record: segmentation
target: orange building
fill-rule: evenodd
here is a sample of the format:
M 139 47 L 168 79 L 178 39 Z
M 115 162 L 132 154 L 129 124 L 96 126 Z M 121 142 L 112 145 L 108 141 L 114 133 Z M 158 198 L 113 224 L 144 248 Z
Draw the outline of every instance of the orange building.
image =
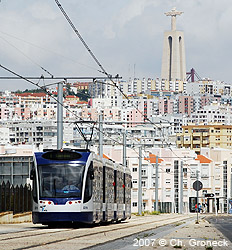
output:
M 77 88 L 77 90 L 86 90 L 84 89 L 88 90 L 89 88 L 89 84 L 91 83 L 87 82 L 75 82 L 77 83 L 73 83 L 73 87 Z

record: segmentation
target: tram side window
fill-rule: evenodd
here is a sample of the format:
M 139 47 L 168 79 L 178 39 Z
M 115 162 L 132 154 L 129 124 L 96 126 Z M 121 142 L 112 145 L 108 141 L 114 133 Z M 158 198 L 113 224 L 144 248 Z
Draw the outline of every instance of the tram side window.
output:
M 88 202 L 91 199 L 92 195 L 93 184 L 91 183 L 94 181 L 92 181 L 94 177 L 93 170 L 93 162 L 91 162 L 91 163 L 88 170 L 87 175 L 85 189 L 84 198 L 84 202 Z
M 106 189 L 105 191 L 106 187 L 106 177 L 105 179 L 106 175 L 106 168 L 107 167 L 103 166 L 103 203 L 105 203 L 106 197 Z

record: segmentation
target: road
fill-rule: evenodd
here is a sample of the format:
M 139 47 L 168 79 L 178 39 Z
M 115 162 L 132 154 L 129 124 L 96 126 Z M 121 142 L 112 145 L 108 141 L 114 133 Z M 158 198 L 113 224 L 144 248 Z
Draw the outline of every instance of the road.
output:
M 212 224 L 226 237 L 232 242 L 232 216 L 213 216 L 211 217 L 207 217 L 206 219 Z

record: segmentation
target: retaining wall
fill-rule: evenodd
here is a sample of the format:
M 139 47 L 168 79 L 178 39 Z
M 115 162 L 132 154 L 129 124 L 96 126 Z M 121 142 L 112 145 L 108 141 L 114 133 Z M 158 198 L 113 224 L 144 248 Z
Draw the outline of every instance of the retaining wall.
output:
M 11 212 L 6 212 L 0 213 L 0 224 L 6 224 L 19 223 L 32 222 L 32 214 L 31 212 L 27 212 L 13 215 L 13 212 L 9 211 Z

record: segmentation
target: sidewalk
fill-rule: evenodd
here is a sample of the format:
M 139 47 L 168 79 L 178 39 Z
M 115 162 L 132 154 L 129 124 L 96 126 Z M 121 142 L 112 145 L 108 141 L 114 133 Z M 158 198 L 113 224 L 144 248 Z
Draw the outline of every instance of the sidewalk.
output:
M 218 249 L 223 250 L 228 249 L 232 249 L 232 243 L 219 231 L 211 224 L 206 220 L 205 221 L 205 216 L 200 216 L 199 220 L 199 224 L 196 224 L 196 218 L 195 218 L 189 222 L 185 223 L 177 228 L 174 232 L 170 233 L 162 238 L 159 238 L 152 241 L 151 239 L 147 241 L 147 246 L 142 247 L 138 249 L 147 249 L 145 250 L 155 249 L 160 250 L 167 249 Z M 144 238 L 144 244 L 146 241 Z

